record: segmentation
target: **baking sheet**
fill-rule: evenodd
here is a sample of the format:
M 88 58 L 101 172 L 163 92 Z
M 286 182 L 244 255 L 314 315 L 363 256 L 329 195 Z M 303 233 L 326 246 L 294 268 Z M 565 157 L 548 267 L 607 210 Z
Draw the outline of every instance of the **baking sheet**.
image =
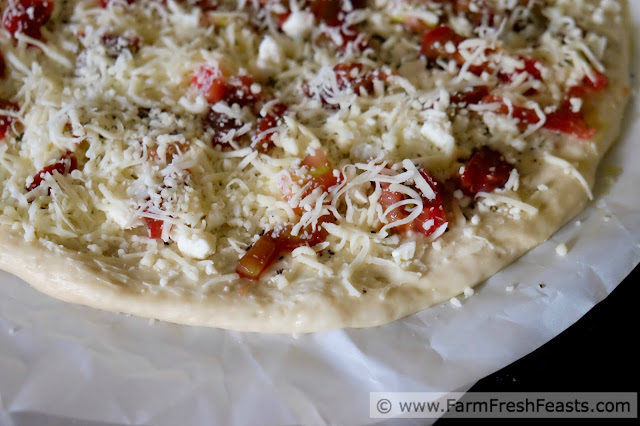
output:
M 310 424 L 371 424 L 377 421 L 369 418 L 369 392 L 467 390 L 474 382 L 529 353 L 566 329 L 615 288 L 640 260 L 640 167 L 640 99 L 636 95 L 626 117 L 623 140 L 604 161 L 594 203 L 551 239 L 487 281 L 471 298 L 460 297 L 460 309 L 446 303 L 399 321 L 372 329 L 338 331 L 298 336 L 243 333 L 162 323 L 65 304 L 40 294 L 15 277 L 0 271 L 0 425 L 74 425 L 147 424 L 161 425 Z M 636 38 L 640 24 L 640 0 L 631 0 Z M 570 250 L 566 257 L 557 256 L 555 247 L 565 242 Z M 607 172 L 614 166 L 623 168 L 618 178 Z M 640 73 L 640 55 L 635 55 L 635 77 Z M 638 79 L 633 82 L 634 94 L 638 93 Z

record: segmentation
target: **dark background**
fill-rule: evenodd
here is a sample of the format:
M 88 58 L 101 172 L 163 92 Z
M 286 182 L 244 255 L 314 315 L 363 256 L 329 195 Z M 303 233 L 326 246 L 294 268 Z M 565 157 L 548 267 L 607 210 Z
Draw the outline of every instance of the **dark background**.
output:
M 640 283 L 640 265 L 603 301 L 597 305 L 575 324 L 540 348 L 499 371 L 479 381 L 469 390 L 472 392 L 638 392 L 639 355 L 638 344 L 638 315 L 640 311 L 640 300 L 638 296 L 638 287 Z M 445 417 L 435 424 L 439 426 L 455 420 Z

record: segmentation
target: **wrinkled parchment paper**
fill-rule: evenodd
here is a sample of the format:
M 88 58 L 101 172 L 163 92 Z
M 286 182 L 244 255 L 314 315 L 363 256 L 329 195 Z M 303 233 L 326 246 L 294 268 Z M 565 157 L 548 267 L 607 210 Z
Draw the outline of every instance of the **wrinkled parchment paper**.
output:
M 640 260 L 640 100 L 637 96 L 627 114 L 622 141 L 604 162 L 596 191 L 597 201 L 549 240 L 489 280 L 471 298 L 460 297 L 463 307 L 457 308 L 447 303 L 382 327 L 296 336 L 253 334 L 175 325 L 98 311 L 61 302 L 40 294 L 15 277 L 0 271 L 0 426 L 148 424 L 160 425 L 319 424 L 369 424 L 377 421 L 369 418 L 369 392 L 408 391 L 447 391 L 468 389 L 474 382 L 529 353 L 566 329 L 615 288 Z M 640 1 L 632 0 L 636 33 L 640 24 Z M 565 258 L 557 255 L 555 249 L 562 242 L 570 248 Z M 622 167 L 622 173 L 616 178 L 611 166 Z M 633 68 L 640 74 L 640 53 Z M 633 92 L 639 92 L 636 79 Z

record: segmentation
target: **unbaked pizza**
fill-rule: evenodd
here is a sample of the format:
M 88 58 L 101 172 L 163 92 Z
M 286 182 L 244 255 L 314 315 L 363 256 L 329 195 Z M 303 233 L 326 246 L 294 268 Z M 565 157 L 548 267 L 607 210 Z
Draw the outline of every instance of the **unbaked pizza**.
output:
M 464 293 L 546 239 L 583 208 L 591 198 L 596 167 L 618 134 L 628 94 L 629 25 L 626 0 L 2 0 L 0 43 L 0 266 L 53 297 L 94 307 L 179 323 L 268 332 L 304 332 L 343 327 L 366 327 L 388 322 Z

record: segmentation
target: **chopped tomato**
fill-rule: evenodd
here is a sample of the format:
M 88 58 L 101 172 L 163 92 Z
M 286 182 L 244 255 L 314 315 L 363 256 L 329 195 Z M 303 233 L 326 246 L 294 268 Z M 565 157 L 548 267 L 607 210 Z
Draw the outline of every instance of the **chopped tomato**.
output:
M 307 168 L 308 174 L 300 179 L 296 182 L 301 188 L 311 183 L 302 195 L 302 199 L 313 192 L 317 188 L 321 188 L 322 191 L 327 192 L 332 187 L 340 183 L 341 177 L 340 173 L 336 173 L 330 161 L 327 157 L 325 152 L 321 150 L 317 150 L 312 154 L 308 154 L 301 163 L 301 167 Z M 291 192 L 291 188 L 287 187 L 280 187 L 286 201 L 290 200 L 295 194 Z M 299 215 L 303 213 L 301 207 L 294 207 L 294 212 Z
M 342 10 L 342 0 L 312 0 L 310 8 L 311 12 L 319 21 L 323 22 L 329 26 L 338 26 L 342 24 L 342 18 L 340 15 L 345 13 Z
M 3 140 L 7 132 L 10 127 L 13 120 L 13 117 L 0 114 L 0 140 Z M 15 111 L 19 111 L 19 106 L 13 102 L 0 99 L 0 109 L 4 110 Z
M 241 76 L 234 76 L 229 78 L 226 84 L 226 87 L 224 100 L 230 105 L 237 104 L 241 107 L 251 105 L 261 100 L 261 94 L 259 90 L 255 92 L 252 88 L 254 85 L 253 79 L 248 76 L 245 75 Z
M 293 226 L 289 224 L 277 230 L 271 231 L 263 234 L 239 260 L 235 271 L 242 277 L 254 280 L 258 279 L 268 267 L 272 265 L 278 257 L 290 252 L 297 248 L 305 245 L 314 246 L 324 241 L 329 233 L 321 226 L 332 219 L 328 216 L 324 216 L 319 219 L 315 229 L 309 226 L 301 230 L 297 236 L 292 235 Z
M 486 86 L 478 86 L 469 88 L 461 92 L 454 93 L 451 97 L 451 103 L 456 104 L 474 105 L 480 103 L 485 97 L 489 95 L 489 88 Z
M 524 125 L 537 124 L 540 120 L 540 118 L 536 112 L 532 109 L 527 108 L 515 105 L 510 105 L 506 103 L 502 97 L 491 94 L 482 99 L 481 103 L 499 103 L 500 107 L 495 112 L 502 115 L 509 115 L 518 120 Z
M 410 223 L 393 227 L 397 232 L 404 233 L 410 230 L 420 233 L 426 236 L 430 235 L 447 222 L 447 217 L 444 208 L 444 199 L 440 190 L 443 187 L 425 171 L 421 168 L 420 173 L 437 195 L 432 201 L 422 195 L 423 209 L 419 216 Z M 381 195 L 378 201 L 385 211 L 394 204 L 404 200 L 407 197 L 402 193 L 391 191 L 388 184 L 384 183 L 382 187 Z M 409 212 L 405 210 L 405 206 L 399 206 L 387 213 L 386 217 L 389 223 L 404 219 L 409 216 Z
M 458 45 L 466 39 L 447 26 L 440 26 L 428 31 L 423 34 L 421 48 L 421 54 L 425 56 L 427 60 L 432 62 L 440 58 L 448 58 L 453 59 L 460 65 L 465 62 L 463 57 L 458 51 Z M 451 42 L 453 52 L 450 52 L 447 46 Z
M 253 245 L 239 260 L 235 271 L 242 277 L 257 280 L 262 274 L 276 259 L 278 255 L 278 244 L 276 238 L 273 237 L 271 233 L 266 233 L 257 240 Z
M 54 2 L 51 0 L 9 0 L 3 15 L 3 22 L 4 28 L 15 38 L 16 33 L 22 33 L 30 37 L 37 39 L 42 39 L 41 27 L 47 23 L 51 17 L 54 7 Z
M 595 70 L 592 70 L 593 75 L 593 79 L 588 76 L 588 75 L 584 77 L 584 83 L 588 85 L 591 88 L 596 91 L 600 91 L 604 89 L 608 85 L 609 81 L 606 75 Z
M 77 169 L 77 160 L 71 151 L 67 151 L 57 162 L 45 167 L 35 175 L 31 184 L 27 187 L 27 191 L 31 191 L 41 185 L 47 175 L 52 174 L 56 172 L 62 175 L 68 174 L 72 171 Z
M 212 141 L 213 146 L 219 145 L 224 146 L 228 145 L 230 141 L 223 139 L 228 135 L 230 131 L 240 129 L 244 124 L 243 122 L 223 113 L 217 112 L 211 109 L 204 120 L 204 125 L 205 129 L 211 129 L 213 134 Z
M 538 80 L 542 80 L 542 76 L 540 68 L 542 67 L 542 63 L 536 59 L 524 57 L 521 57 L 520 60 L 522 60 L 524 64 L 522 68 L 519 68 L 512 74 L 499 73 L 498 78 L 504 82 L 512 82 L 516 75 L 524 72 L 528 73 L 533 79 Z
M 374 81 L 378 80 L 382 81 L 386 81 L 389 75 L 379 70 L 363 71 L 363 65 L 360 63 L 341 63 L 334 66 L 334 70 L 339 89 L 343 90 L 349 87 L 353 89 L 356 94 L 360 94 L 360 89 L 364 88 L 365 92 L 372 93 L 374 88 Z
M 592 70 L 594 77 L 593 81 L 588 75 L 584 77 L 582 84 L 570 88 L 568 92 L 568 97 L 571 98 L 577 97 L 578 98 L 584 98 L 588 95 L 593 92 L 597 92 L 601 91 L 608 86 L 609 81 L 607 77 L 603 74 L 595 70 Z
M 148 229 L 148 234 L 149 238 L 154 239 L 158 239 L 162 238 L 163 227 L 164 221 L 157 219 L 147 217 L 143 217 Z
M 209 103 L 213 104 L 224 100 L 230 105 L 237 104 L 242 107 L 245 106 L 250 106 L 261 99 L 261 93 L 251 88 L 254 84 L 252 77 L 246 75 L 226 77 L 220 69 L 210 66 L 202 66 L 191 79 L 191 84 L 196 87 Z
M 209 66 L 202 66 L 191 79 L 191 85 L 195 86 L 198 90 L 205 98 L 210 103 L 216 103 L 224 99 L 227 89 L 224 76 L 219 69 Z
M 547 115 L 544 127 L 549 130 L 557 131 L 562 133 L 569 134 L 581 140 L 591 140 L 597 131 L 587 126 L 582 112 L 573 112 L 569 105 L 565 104 L 554 112 Z
M 1 49 L 0 51 L 0 79 L 5 79 L 6 77 L 6 64 Z
M 260 152 L 265 153 L 269 151 L 273 146 L 272 138 L 273 134 L 269 132 L 276 128 L 281 122 L 284 115 L 287 110 L 287 106 L 282 103 L 275 103 L 267 114 L 259 120 L 257 134 L 254 143 L 255 148 Z
M 334 174 L 334 170 L 324 151 L 318 149 L 312 154 L 308 154 L 302 161 L 301 166 L 307 167 L 310 176 L 313 182 L 313 188 L 319 187 L 326 191 L 330 188 L 338 184 L 339 178 Z
M 543 127 L 548 130 L 555 131 L 571 135 L 579 139 L 586 140 L 591 139 L 596 132 L 587 125 L 581 112 L 573 112 L 568 102 L 565 102 L 558 110 L 546 115 L 546 121 Z M 489 95 L 482 100 L 483 103 L 502 103 L 496 112 L 503 115 L 509 115 L 511 109 L 511 116 L 519 120 L 523 125 L 536 124 L 541 120 L 538 114 L 532 109 L 513 105 L 511 108 L 499 96 L 493 95 Z
M 137 37 L 128 37 L 113 33 L 109 33 L 102 36 L 102 42 L 105 47 L 106 53 L 110 56 L 116 58 L 124 49 L 128 49 L 131 53 L 135 54 L 139 50 L 140 44 L 140 39 Z
M 475 152 L 467 163 L 460 177 L 460 182 L 461 190 L 466 194 L 472 196 L 479 192 L 491 192 L 504 186 L 508 180 L 511 172 L 514 166 L 504 160 L 501 153 L 487 147 L 483 147 L 479 151 Z
M 394 204 L 404 200 L 405 199 L 405 195 L 399 192 L 394 192 L 389 189 L 389 184 L 383 183 L 380 197 L 378 201 L 384 211 L 385 211 Z M 403 205 L 388 212 L 386 215 L 387 220 L 391 223 L 401 220 L 407 217 L 409 213 L 405 209 Z M 398 232 L 403 233 L 409 230 L 410 226 L 409 224 L 405 224 L 394 227 Z

